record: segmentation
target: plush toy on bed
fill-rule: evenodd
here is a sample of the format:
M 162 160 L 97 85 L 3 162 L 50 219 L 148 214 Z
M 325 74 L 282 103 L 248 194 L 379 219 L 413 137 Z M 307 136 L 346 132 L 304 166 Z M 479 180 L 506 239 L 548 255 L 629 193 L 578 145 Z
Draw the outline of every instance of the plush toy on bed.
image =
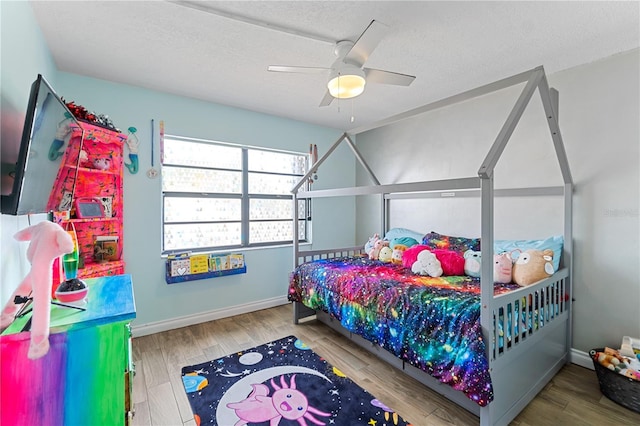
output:
M 15 296 L 33 296 L 33 309 L 30 345 L 27 356 L 31 359 L 36 359 L 45 355 L 49 349 L 49 341 L 50 307 L 52 283 L 53 260 L 66 253 L 74 251 L 74 243 L 70 235 L 58 224 L 47 221 L 43 221 L 22 230 L 15 234 L 14 238 L 19 241 L 30 241 L 26 255 L 27 259 L 31 264 L 31 269 L 9 299 L 2 312 L 0 319 L 0 332 L 11 324 L 18 309 L 18 305 L 14 303 Z
M 464 257 L 457 252 L 450 250 L 438 249 L 430 250 L 436 257 L 441 264 L 443 271 L 443 276 L 459 276 L 464 275 L 464 269 L 465 261 Z
M 367 243 L 365 243 L 364 248 L 365 253 L 369 253 L 373 248 L 376 241 L 380 240 L 379 234 L 377 233 L 376 233 L 368 239 Z
M 412 272 L 416 274 L 423 275 L 427 275 L 433 277 L 437 277 L 442 276 L 443 272 L 440 261 L 436 257 L 433 253 L 427 250 L 424 250 L 418 253 L 416 262 L 412 266 Z
M 481 251 L 468 250 L 464 252 L 464 257 L 465 261 L 464 268 L 465 275 L 473 277 L 480 277 L 481 273 Z
M 554 274 L 553 259 L 554 254 L 553 250 L 547 249 L 543 251 L 539 250 L 530 249 L 520 253 L 513 267 L 512 273 L 514 282 L 521 286 L 526 286 L 549 277 Z
M 408 249 L 408 247 L 402 244 L 395 244 L 392 249 L 392 260 L 391 258 L 392 263 L 397 264 L 402 264 L 402 260 L 404 252 Z
M 382 261 L 383 262 L 388 263 L 392 262 L 393 251 L 392 251 L 390 247 L 386 246 L 383 246 L 380 250 L 378 256 L 378 260 Z
M 390 241 L 382 240 L 375 234 L 373 238 L 372 247 L 367 253 L 368 257 L 372 260 L 378 260 L 380 251 L 384 247 L 388 247 Z
M 498 254 L 494 255 L 494 281 L 500 283 L 510 283 L 512 280 L 512 270 L 513 264 L 512 259 L 510 253 L 505 252 Z

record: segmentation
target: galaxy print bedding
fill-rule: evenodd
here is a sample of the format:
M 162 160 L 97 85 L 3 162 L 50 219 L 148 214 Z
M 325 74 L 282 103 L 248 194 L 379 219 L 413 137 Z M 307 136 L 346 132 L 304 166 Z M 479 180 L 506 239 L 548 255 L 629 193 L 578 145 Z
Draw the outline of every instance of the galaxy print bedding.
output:
M 409 363 L 427 372 L 436 379 L 453 387 L 481 406 L 485 406 L 493 400 L 493 390 L 489 373 L 480 321 L 480 279 L 464 276 L 452 276 L 435 278 L 416 275 L 399 265 L 370 260 L 366 257 L 326 259 L 302 264 L 291 274 L 288 298 L 314 309 L 324 311 L 339 320 L 343 327 L 382 347 Z M 496 284 L 493 293 L 500 294 L 518 288 L 516 284 Z

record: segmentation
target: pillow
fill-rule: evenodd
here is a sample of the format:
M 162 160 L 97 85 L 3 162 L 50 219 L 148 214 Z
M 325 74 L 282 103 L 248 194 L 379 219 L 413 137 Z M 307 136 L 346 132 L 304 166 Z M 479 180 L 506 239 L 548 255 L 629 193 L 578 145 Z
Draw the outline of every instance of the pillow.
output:
M 408 229 L 404 228 L 391 228 L 384 237 L 384 239 L 390 241 L 397 238 L 409 237 L 414 239 L 418 242 L 423 239 L 424 233 L 422 233 Z
M 432 231 L 424 236 L 422 240 L 422 244 L 425 245 L 431 249 L 438 249 L 455 251 L 459 254 L 463 255 L 465 251 L 469 250 L 480 251 L 480 238 L 474 238 L 458 237 L 443 235 Z
M 563 236 L 555 236 L 542 240 L 494 240 L 494 251 L 497 255 L 502 252 L 511 252 L 514 250 L 519 249 L 523 252 L 529 249 L 541 250 L 542 251 L 549 249 L 553 250 L 553 261 L 554 271 L 558 271 L 563 248 Z M 518 251 L 511 253 L 514 263 L 519 255 Z

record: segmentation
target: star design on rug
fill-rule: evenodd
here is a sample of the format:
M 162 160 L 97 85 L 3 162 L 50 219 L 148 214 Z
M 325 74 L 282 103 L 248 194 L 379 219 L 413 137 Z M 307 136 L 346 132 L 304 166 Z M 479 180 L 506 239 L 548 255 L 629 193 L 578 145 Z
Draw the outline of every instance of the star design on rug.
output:
M 339 391 L 337 389 L 333 389 L 329 391 L 331 392 L 330 393 L 333 395 L 339 395 Z
M 267 347 L 271 347 L 275 346 L 275 343 L 271 342 L 272 343 L 268 343 L 267 346 Z
M 243 374 L 247 375 L 251 373 L 251 371 L 247 369 L 245 369 L 244 371 L 243 369 Z
M 377 422 L 377 421 L 373 419 L 369 419 L 371 420 L 367 423 L 369 425 L 376 426 Z

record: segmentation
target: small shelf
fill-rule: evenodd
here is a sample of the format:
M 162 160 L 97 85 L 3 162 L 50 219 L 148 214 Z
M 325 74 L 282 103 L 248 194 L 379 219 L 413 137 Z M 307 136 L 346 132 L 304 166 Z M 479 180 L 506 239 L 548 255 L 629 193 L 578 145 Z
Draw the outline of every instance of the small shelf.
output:
M 212 271 L 204 273 L 184 275 L 178 276 L 170 276 L 167 272 L 166 276 L 166 280 L 167 284 L 172 284 L 189 281 L 205 279 L 246 273 L 246 266 L 243 267 L 218 271 Z
M 97 262 L 85 263 L 83 268 L 78 269 L 78 276 L 82 279 L 95 276 L 104 276 L 119 275 L 124 273 L 125 263 L 122 259 L 117 261 Z
M 83 218 L 85 219 L 73 218 L 65 221 L 70 222 L 71 222 L 75 224 L 82 223 L 100 222 L 111 221 L 119 221 L 120 219 L 116 217 L 113 217 L 109 218 Z
M 77 171 L 85 173 L 90 173 L 106 175 L 110 175 L 119 176 L 121 172 L 117 171 L 105 170 L 89 168 L 87 167 L 79 167 L 75 165 L 65 164 L 64 167 L 66 168 L 79 170 Z

